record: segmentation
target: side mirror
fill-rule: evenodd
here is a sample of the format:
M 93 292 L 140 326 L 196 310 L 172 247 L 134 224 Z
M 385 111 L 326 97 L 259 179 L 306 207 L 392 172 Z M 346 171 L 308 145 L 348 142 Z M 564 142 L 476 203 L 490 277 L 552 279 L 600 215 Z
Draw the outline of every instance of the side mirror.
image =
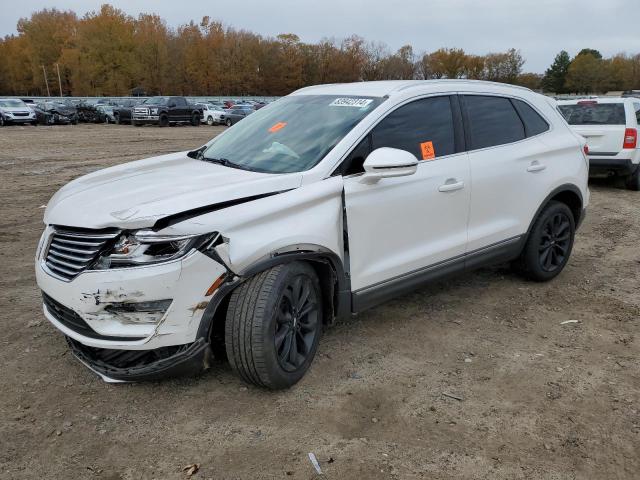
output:
M 365 173 L 361 178 L 360 183 L 375 183 L 384 178 L 398 177 L 412 175 L 417 171 L 418 160 L 414 155 L 409 152 L 404 150 L 386 147 L 382 147 L 371 152 L 364 162 L 364 167 Z

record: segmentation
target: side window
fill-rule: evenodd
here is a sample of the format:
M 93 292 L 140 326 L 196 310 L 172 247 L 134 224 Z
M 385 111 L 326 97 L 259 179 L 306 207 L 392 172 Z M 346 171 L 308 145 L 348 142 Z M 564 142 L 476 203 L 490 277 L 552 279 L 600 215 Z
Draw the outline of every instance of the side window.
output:
M 640 103 L 633 103 L 634 108 L 635 112 L 636 119 L 637 121 L 637 123 L 640 127 Z
M 364 162 L 371 150 L 371 136 L 367 135 L 351 152 L 343 162 L 340 173 L 344 176 L 365 172 L 363 166 Z
M 547 122 L 529 105 L 525 102 L 520 100 L 512 99 L 512 101 L 518 112 L 524 124 L 527 137 L 535 136 L 548 130 L 549 126 Z
M 525 133 L 523 124 L 513 106 L 508 98 L 491 96 L 465 95 L 464 99 L 469 123 L 467 127 L 471 142 L 471 150 L 478 149 L 510 143 L 524 139 Z
M 405 150 L 413 154 L 420 160 L 427 160 L 455 153 L 454 128 L 452 109 L 449 96 L 441 96 L 422 99 L 407 104 L 392 112 L 379 123 L 371 132 L 371 146 L 372 150 L 382 147 L 390 147 Z

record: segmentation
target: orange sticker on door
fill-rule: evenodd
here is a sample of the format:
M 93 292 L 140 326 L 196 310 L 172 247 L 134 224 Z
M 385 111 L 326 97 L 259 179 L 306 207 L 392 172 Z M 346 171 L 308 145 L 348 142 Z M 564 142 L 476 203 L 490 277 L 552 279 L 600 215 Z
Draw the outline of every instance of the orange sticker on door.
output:
M 432 141 L 428 141 L 420 144 L 420 147 L 422 156 L 422 160 L 430 160 L 435 158 L 435 152 Z
M 270 133 L 274 133 L 280 130 L 286 126 L 287 124 L 287 122 L 279 122 L 275 124 L 268 130 Z

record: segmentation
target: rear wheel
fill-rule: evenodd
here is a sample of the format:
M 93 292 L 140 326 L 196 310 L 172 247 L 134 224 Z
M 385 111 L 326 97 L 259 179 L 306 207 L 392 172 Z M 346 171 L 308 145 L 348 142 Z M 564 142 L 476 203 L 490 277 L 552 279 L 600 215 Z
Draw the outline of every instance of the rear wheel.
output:
M 569 259 L 573 246 L 575 230 L 575 222 L 572 212 L 566 204 L 552 200 L 542 211 L 534 223 L 518 263 L 519 268 L 525 276 L 536 281 L 548 281 L 555 277 L 562 271 Z
M 281 389 L 290 387 L 299 381 L 307 371 L 315 355 L 322 329 L 322 309 L 320 284 L 313 268 L 304 263 L 294 262 L 283 265 L 279 265 L 256 275 L 235 290 L 230 298 L 225 325 L 225 342 L 228 359 L 234 371 L 246 382 L 271 389 Z
M 640 166 L 638 166 L 632 174 L 627 177 L 626 181 L 626 185 L 627 189 L 635 191 L 640 191 Z

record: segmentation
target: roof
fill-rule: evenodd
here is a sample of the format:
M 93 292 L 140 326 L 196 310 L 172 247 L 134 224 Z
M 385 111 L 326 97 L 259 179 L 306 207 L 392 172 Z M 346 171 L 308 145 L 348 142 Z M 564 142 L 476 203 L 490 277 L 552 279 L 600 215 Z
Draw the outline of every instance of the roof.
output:
M 532 92 L 529 88 L 501 83 L 476 80 L 454 79 L 439 79 L 437 80 L 400 80 L 372 81 L 336 84 L 325 84 L 307 87 L 295 91 L 292 95 L 333 95 L 337 94 L 345 95 L 383 97 L 410 90 L 432 91 L 447 90 L 454 88 L 464 90 L 468 89 L 475 90 L 481 88 L 487 91 L 510 90 Z

